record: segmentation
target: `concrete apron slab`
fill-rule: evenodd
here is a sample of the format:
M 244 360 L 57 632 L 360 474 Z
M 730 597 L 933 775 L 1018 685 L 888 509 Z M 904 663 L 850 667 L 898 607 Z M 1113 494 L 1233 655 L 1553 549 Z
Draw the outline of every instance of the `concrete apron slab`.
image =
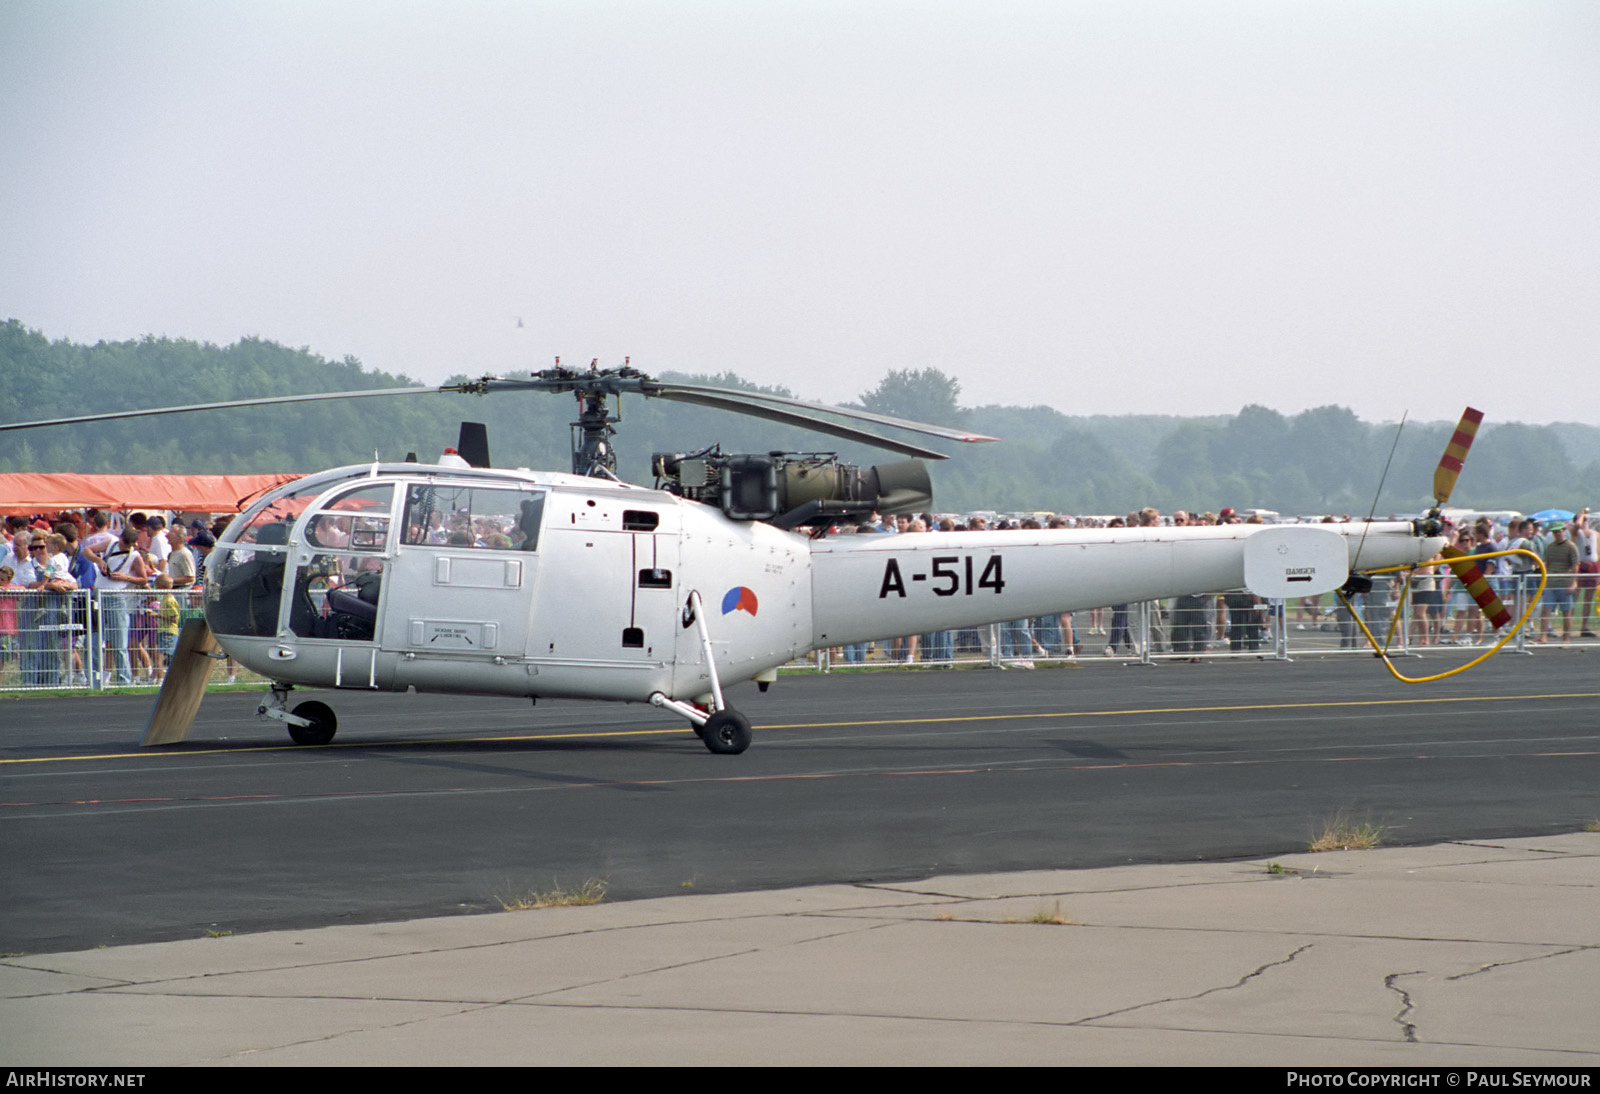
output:
M 1283 857 L 1284 874 L 1247 861 L 939 879 L 893 886 L 828 886 L 256 935 L 6 959 L 0 965 L 0 1063 L 114 1065 L 212 1063 L 1080 1063 L 1600 1064 L 1600 927 L 1593 912 L 1600 875 L 1600 833 L 1569 837 Z

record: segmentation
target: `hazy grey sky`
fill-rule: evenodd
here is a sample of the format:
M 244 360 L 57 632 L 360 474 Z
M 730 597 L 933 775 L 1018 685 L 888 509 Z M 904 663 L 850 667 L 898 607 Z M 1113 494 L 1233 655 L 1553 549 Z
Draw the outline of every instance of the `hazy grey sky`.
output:
M 1495 420 L 1600 420 L 1600 2 L 1538 2 L 904 2 L 422 3 L 6 0 L 0 8 L 0 317 L 80 342 L 161 334 L 228 343 L 248 333 L 435 382 L 454 372 L 508 374 L 562 360 L 745 375 L 816 399 L 852 399 L 892 368 L 937 367 L 961 379 L 964 402 L 1047 403 L 1067 413 L 1226 413 L 1255 401 L 1287 412 L 1339 402 L 1372 419 L 1453 417 L 1469 399 Z

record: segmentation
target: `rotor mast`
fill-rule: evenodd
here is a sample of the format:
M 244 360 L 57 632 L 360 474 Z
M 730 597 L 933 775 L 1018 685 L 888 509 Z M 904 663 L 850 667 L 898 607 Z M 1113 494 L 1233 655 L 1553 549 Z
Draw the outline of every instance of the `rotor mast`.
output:
M 613 424 L 620 422 L 620 415 L 613 415 L 608 405 L 608 394 L 602 391 L 577 392 L 577 399 L 580 409 L 578 421 L 572 423 L 572 469 L 574 474 L 588 476 L 615 477 L 617 465 L 616 451 L 610 440 L 617 434 Z
M 582 373 L 562 367 L 557 356 L 555 367 L 535 373 L 533 378 L 548 388 L 572 390 L 579 406 L 578 420 L 569 424 L 572 431 L 572 471 L 577 475 L 617 478 L 617 454 L 612 440 L 617 432 L 613 426 L 621 421 L 621 414 L 614 414 L 608 401 L 611 395 L 620 396 L 624 390 L 642 391 L 646 377 L 628 363 L 632 358 L 625 358 L 623 367 L 599 371 L 598 359 L 592 360 L 588 371 Z

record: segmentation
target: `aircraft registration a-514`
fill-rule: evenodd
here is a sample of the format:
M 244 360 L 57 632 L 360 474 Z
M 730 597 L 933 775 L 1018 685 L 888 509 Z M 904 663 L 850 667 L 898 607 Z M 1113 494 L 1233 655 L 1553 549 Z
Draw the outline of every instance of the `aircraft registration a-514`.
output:
M 258 713 L 285 722 L 299 744 L 326 744 L 336 733 L 335 713 L 321 700 L 288 705 L 296 687 L 647 702 L 686 719 L 713 753 L 741 753 L 751 743 L 751 722 L 724 701 L 724 688 L 738 681 L 770 683 L 779 667 L 815 649 L 1115 604 L 1244 587 L 1266 597 L 1314 596 L 1343 587 L 1362 572 L 1424 563 L 1445 548 L 1439 516 L 1481 415 L 1469 409 L 1435 480 L 1436 509 L 1418 521 L 828 536 L 806 531 L 869 513 L 923 511 L 932 501 L 924 459 L 944 457 L 921 446 L 815 416 L 823 412 L 953 440 L 994 440 L 955 430 L 752 392 L 658 381 L 628 368 L 543 371 L 526 380 L 489 378 L 464 384 L 239 401 L 0 427 L 17 428 L 202 409 L 378 394 L 533 389 L 577 394 L 573 473 L 492 469 L 482 428 L 465 423 L 460 446 L 434 464 L 377 462 L 308 474 L 261 497 L 231 523 L 208 561 L 203 620 L 187 627 L 152 717 L 146 745 L 184 740 L 203 692 L 211 643 L 272 683 Z M 914 458 L 860 470 L 823 453 L 723 454 L 717 449 L 654 456 L 654 489 L 616 479 L 608 398 L 626 393 L 722 407 L 877 445 Z

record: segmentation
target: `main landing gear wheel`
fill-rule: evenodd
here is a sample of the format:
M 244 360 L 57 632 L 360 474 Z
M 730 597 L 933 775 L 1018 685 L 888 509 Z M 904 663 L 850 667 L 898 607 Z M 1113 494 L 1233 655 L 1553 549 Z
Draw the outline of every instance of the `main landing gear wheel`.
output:
M 737 711 L 726 708 L 710 715 L 704 726 L 697 731 L 710 751 L 719 754 L 740 754 L 750 746 L 752 736 L 750 721 Z
M 305 726 L 289 724 L 289 735 L 299 745 L 325 745 L 333 739 L 337 726 L 337 719 L 331 708 L 319 701 L 308 701 L 295 707 L 292 712 L 295 716 L 307 719 L 312 724 Z M 748 744 L 748 729 L 745 737 Z

